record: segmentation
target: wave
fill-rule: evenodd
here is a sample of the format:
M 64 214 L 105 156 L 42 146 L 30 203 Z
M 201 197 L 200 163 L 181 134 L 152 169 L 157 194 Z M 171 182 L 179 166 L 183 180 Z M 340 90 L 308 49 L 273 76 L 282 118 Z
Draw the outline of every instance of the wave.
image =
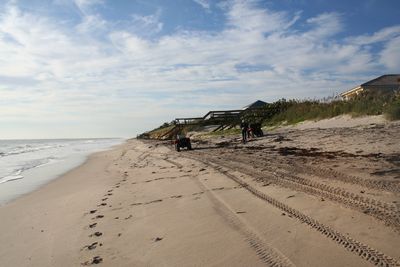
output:
M 48 157 L 46 158 L 33 160 L 26 162 L 21 166 L 20 166 L 12 172 L 12 173 L 0 178 L 0 184 L 7 182 L 18 180 L 24 178 L 24 176 L 20 174 L 25 171 L 43 166 L 49 164 L 53 163 L 58 160 L 54 157 Z
M 13 181 L 23 179 L 23 176 L 21 175 L 11 175 L 9 176 L 5 176 L 7 177 L 0 178 L 0 184 Z
M 65 147 L 65 145 L 59 144 L 56 144 L 52 145 L 48 145 L 36 146 L 28 145 L 18 146 L 14 147 L 11 151 L 5 152 L 0 152 L 0 157 L 4 157 L 9 156 L 16 155 L 33 152 L 41 151 L 43 150 L 56 148 Z

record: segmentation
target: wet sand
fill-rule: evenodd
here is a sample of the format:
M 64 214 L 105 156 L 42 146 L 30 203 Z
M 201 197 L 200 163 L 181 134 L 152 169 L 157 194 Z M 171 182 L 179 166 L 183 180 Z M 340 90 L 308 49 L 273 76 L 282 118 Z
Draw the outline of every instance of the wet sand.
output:
M 89 265 L 110 266 L 353 266 L 396 265 L 400 259 L 399 208 L 398 147 L 399 141 L 399 124 L 325 129 L 292 129 L 276 130 L 243 146 L 234 136 L 194 142 L 195 151 L 176 152 L 165 142 L 132 140 L 112 150 L 92 155 L 85 164 L 43 187 L 0 208 L 0 258 L 2 266 L 81 266 Z

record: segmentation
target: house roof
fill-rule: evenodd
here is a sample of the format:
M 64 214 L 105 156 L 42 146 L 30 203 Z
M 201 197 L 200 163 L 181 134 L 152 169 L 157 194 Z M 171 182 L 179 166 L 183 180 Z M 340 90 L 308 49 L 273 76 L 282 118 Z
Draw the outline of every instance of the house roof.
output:
M 266 105 L 267 103 L 263 101 L 259 100 L 256 101 L 244 107 L 243 108 L 243 109 L 256 108 L 262 107 Z
M 378 86 L 376 87 L 385 86 L 399 86 L 400 88 L 400 74 L 385 74 L 387 75 L 382 75 L 376 78 L 366 82 L 362 84 L 352 88 L 340 94 L 342 96 L 355 92 L 365 87 L 369 87 Z
M 361 84 L 362 88 L 363 86 L 378 85 L 400 85 L 400 74 L 385 74 L 387 75 L 383 75 L 371 80 Z

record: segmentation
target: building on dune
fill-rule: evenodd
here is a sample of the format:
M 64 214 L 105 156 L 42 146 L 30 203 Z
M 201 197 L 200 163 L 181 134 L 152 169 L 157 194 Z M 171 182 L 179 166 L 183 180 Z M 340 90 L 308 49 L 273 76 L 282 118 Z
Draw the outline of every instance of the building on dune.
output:
M 252 109 L 265 107 L 268 103 L 265 102 L 260 100 L 258 100 L 242 108 L 242 110 Z
M 383 92 L 390 92 L 398 90 L 400 90 L 400 74 L 386 74 L 388 75 L 383 75 L 379 77 L 362 84 L 340 94 L 340 95 L 344 100 L 348 100 L 353 98 L 360 94 L 361 93 L 366 91 Z

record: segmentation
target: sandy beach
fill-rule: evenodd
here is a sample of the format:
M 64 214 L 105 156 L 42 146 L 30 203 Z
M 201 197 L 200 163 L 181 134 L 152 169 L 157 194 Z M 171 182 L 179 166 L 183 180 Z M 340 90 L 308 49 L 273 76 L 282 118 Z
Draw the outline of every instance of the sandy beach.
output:
M 278 129 L 243 146 L 236 137 L 223 137 L 194 141 L 194 151 L 174 152 L 169 142 L 132 140 L 111 150 L 94 154 L 81 166 L 35 191 L 0 208 L 0 266 L 81 266 L 89 265 L 110 266 L 375 266 L 397 266 L 400 260 L 400 189 L 399 164 L 400 124 L 376 122 L 344 127 L 327 128 L 311 127 Z
M 249 267 L 265 266 L 278 267 L 400 267 L 400 0 L 337 1 L 201 0 L 0 0 L 0 267 L 200 267 L 204 266 Z

